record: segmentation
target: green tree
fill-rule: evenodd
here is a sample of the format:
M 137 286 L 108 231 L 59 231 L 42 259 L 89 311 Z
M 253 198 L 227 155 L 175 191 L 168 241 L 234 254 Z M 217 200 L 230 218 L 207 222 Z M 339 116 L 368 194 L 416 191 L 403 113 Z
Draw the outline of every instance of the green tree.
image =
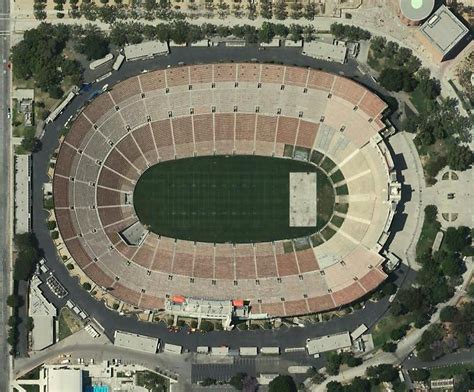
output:
M 273 38 L 275 34 L 273 30 L 273 24 L 266 21 L 262 23 L 261 27 L 258 32 L 258 38 L 259 42 L 269 43 Z
M 235 388 L 237 390 L 241 391 L 243 388 L 243 379 L 246 377 L 246 373 L 238 373 L 231 377 L 229 384 Z
M 289 34 L 291 35 L 291 39 L 295 42 L 300 40 L 302 39 L 303 29 L 300 25 L 296 24 L 291 24 L 289 30 Z
M 345 363 L 350 367 L 356 367 L 362 364 L 362 359 L 358 357 L 357 358 L 353 356 L 348 356 L 350 357 L 346 358 Z
M 277 1 L 275 4 L 274 14 L 276 19 L 281 20 L 282 20 L 286 19 L 288 15 L 287 8 L 287 4 L 285 0 L 277 0 Z
M 417 368 L 419 369 L 414 369 L 410 371 L 410 375 L 413 381 L 425 381 L 429 379 L 430 375 L 430 374 L 429 370 L 422 368 Z
M 272 5 L 272 1 L 270 0 L 261 0 L 260 3 L 260 14 L 262 18 L 267 19 L 272 19 L 273 15 Z
M 299 19 L 303 17 L 303 13 L 304 13 L 303 9 L 303 5 L 301 2 L 297 1 L 290 4 L 291 11 L 291 15 L 290 13 L 291 18 L 295 19 Z
M 399 316 L 407 313 L 407 309 L 405 307 L 401 302 L 397 301 L 396 301 L 394 302 L 393 302 L 390 308 L 390 313 L 395 316 Z
M 395 352 L 397 348 L 397 344 L 394 342 L 385 342 L 382 346 L 382 350 L 385 352 Z
M 190 26 L 188 22 L 181 20 L 177 20 L 172 23 L 171 28 L 170 37 L 175 43 L 180 44 L 185 44 L 187 41 L 190 28 Z
M 85 55 L 89 61 L 101 58 L 105 56 L 109 51 L 109 42 L 102 32 L 96 28 L 92 29 L 90 28 L 85 30 L 84 35 L 80 40 L 76 48 L 79 52 Z
M 342 356 L 340 355 L 336 352 L 330 352 L 327 354 L 326 363 L 326 370 L 329 375 L 337 375 L 339 372 L 340 365 L 342 364 Z
M 456 170 L 463 171 L 468 169 L 471 165 L 473 161 L 473 153 L 469 146 L 465 145 L 452 145 L 448 151 L 447 158 L 447 163 L 452 170 Z
M 403 86 L 403 73 L 397 69 L 389 68 L 384 68 L 379 76 L 379 81 L 380 85 L 387 89 L 389 91 L 398 91 L 402 90 Z
M 162 42 L 166 42 L 170 40 L 171 33 L 171 29 L 170 25 L 163 23 L 156 25 L 156 39 L 157 39 Z
M 92 288 L 90 283 L 88 282 L 84 282 L 82 285 L 83 289 L 87 290 L 85 291 L 90 291 L 91 289 Z
M 309 20 L 314 20 L 314 19 L 317 14 L 317 7 L 315 2 L 313 1 L 309 1 L 306 5 L 304 9 L 304 17 Z
M 22 297 L 14 294 L 12 294 L 8 296 L 6 302 L 8 306 L 14 308 L 19 307 L 23 305 L 23 301 Z
M 345 390 L 344 386 L 340 383 L 336 381 L 332 381 L 328 383 L 326 387 L 327 387 L 327 392 L 344 392 Z
M 404 327 L 400 327 L 400 328 L 393 329 L 390 334 L 391 339 L 395 341 L 397 341 L 403 338 L 406 334 L 406 330 Z
M 437 208 L 435 205 L 427 205 L 424 210 L 425 216 L 425 220 L 427 220 L 427 222 L 433 222 L 437 220 L 438 209 Z
M 26 330 L 30 331 L 33 330 L 34 326 L 34 319 L 32 317 L 28 317 L 25 322 L 25 326 Z
M 384 284 L 382 288 L 382 291 L 384 295 L 391 295 L 395 294 L 397 290 L 397 286 L 392 282 L 388 282 Z
M 443 322 L 451 322 L 455 320 L 459 313 L 456 307 L 451 306 L 447 306 L 443 308 L 442 307 L 440 314 L 440 320 Z
M 449 277 L 457 277 L 461 276 L 464 271 L 463 265 L 462 265 L 460 260 L 453 254 L 452 253 L 450 257 L 446 257 L 441 263 L 441 269 L 444 274 Z
M 291 376 L 283 375 L 279 375 L 269 383 L 269 392 L 296 392 L 297 390 L 296 384 Z
M 200 329 L 205 332 L 210 332 L 214 330 L 214 325 L 210 322 L 206 320 L 202 320 L 200 325 Z
M 50 221 L 48 221 L 47 224 L 48 230 L 54 230 L 56 227 L 56 221 L 52 220 Z
M 16 234 L 14 240 L 17 252 L 17 255 L 14 266 L 13 278 L 16 280 L 29 280 L 36 264 L 39 258 L 38 245 L 36 237 L 32 233 Z
M 471 231 L 468 227 L 464 226 L 457 227 L 459 228 L 450 227 L 446 230 L 443 241 L 443 247 L 446 247 L 449 251 L 456 252 L 462 252 L 465 248 L 465 247 L 469 245 L 471 241 Z

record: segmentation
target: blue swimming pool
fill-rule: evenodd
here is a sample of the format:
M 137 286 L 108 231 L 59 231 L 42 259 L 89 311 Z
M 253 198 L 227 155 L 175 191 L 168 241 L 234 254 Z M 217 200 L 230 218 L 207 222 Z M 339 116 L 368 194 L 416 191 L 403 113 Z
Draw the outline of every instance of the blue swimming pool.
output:
M 85 392 L 109 392 L 109 387 L 107 386 L 96 385 L 92 386 L 86 387 Z

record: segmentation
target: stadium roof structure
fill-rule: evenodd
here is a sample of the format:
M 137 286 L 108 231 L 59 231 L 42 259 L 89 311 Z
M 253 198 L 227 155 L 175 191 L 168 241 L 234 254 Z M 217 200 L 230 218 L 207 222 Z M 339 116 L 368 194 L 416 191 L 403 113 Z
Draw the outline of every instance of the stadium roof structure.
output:
M 387 276 L 384 270 L 385 257 L 380 254 L 396 209 L 391 207 L 397 202 L 390 190 L 393 160 L 379 132 L 387 126 L 384 117 L 387 103 L 361 85 L 344 77 L 307 68 L 255 63 L 222 63 L 178 67 L 141 74 L 122 81 L 96 98 L 77 116 L 60 147 L 53 180 L 55 211 L 59 232 L 72 258 L 90 279 L 118 300 L 137 308 L 155 310 L 164 309 L 166 301 L 174 296 L 220 301 L 242 298 L 249 304 L 252 314 L 266 314 L 270 317 L 297 315 L 325 311 L 353 302 L 376 288 Z M 149 167 L 165 161 L 201 156 L 234 155 L 258 155 L 279 158 L 304 159 L 309 162 L 330 162 L 347 180 L 339 180 L 337 200 L 346 207 L 347 218 L 336 229 L 327 231 L 325 237 L 318 234 L 280 241 L 236 244 L 203 242 L 171 238 L 150 231 L 139 245 L 126 244 L 120 234 L 138 220 L 133 204 L 125 202 L 133 193 L 137 182 Z
M 419 27 L 419 35 L 422 41 L 433 54 L 436 60 L 441 61 L 447 57 L 464 39 L 469 34 L 469 30 L 446 6 L 442 5 L 435 12 L 428 20 Z
M 433 10 L 435 4 L 435 0 L 399 0 L 399 4 L 401 12 L 402 12 L 403 16 L 412 21 L 420 21 L 426 19 L 430 15 Z
M 83 392 L 83 385 L 82 370 L 78 369 L 52 368 L 48 368 L 48 381 L 47 392 L 62 392 L 66 391 L 71 392 Z

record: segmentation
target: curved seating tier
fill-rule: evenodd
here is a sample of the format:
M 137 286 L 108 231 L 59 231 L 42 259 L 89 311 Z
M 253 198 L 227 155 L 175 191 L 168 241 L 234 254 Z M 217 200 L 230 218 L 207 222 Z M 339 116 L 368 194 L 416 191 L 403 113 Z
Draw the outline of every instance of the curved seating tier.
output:
M 383 128 L 382 113 L 386 108 L 386 104 L 370 91 L 346 78 L 310 69 L 272 65 L 248 64 L 209 64 L 155 71 L 125 80 L 98 97 L 78 115 L 61 146 L 53 181 L 55 209 L 59 230 L 72 257 L 89 278 L 120 300 L 140 308 L 161 309 L 166 298 L 174 294 L 219 299 L 242 297 L 250 301 L 254 312 L 267 313 L 271 316 L 288 316 L 323 311 L 349 303 L 377 287 L 387 277 L 382 269 L 383 259 L 375 249 L 389 213 L 387 198 L 388 173 L 383 161 L 369 142 Z M 162 237 L 150 232 L 139 246 L 130 246 L 118 234 L 137 220 L 131 199 L 134 186 L 141 174 L 151 166 L 166 160 L 214 154 L 251 154 L 291 158 L 299 153 L 310 159 L 312 151 L 319 151 L 336 163 L 329 175 L 340 169 L 345 179 L 335 186 L 347 186 L 348 194 L 336 195 L 336 202 L 349 204 L 343 224 L 330 239 L 315 247 L 294 241 L 235 245 L 198 243 Z

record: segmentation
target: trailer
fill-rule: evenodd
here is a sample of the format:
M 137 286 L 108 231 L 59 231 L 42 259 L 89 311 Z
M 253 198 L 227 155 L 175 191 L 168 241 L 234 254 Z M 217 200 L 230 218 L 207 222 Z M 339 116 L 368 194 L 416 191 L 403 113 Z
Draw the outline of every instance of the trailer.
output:
M 116 59 L 112 67 L 115 71 L 119 70 L 119 69 L 122 65 L 125 60 L 125 56 L 123 54 L 119 54 Z

